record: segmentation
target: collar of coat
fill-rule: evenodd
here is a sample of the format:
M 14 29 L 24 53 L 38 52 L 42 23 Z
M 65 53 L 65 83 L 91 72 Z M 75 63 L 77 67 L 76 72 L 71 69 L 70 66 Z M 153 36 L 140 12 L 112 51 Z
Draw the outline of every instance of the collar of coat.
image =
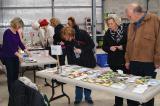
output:
M 147 12 L 145 17 L 143 21 L 146 21 L 150 19 L 151 17 L 151 13 Z
M 151 17 L 151 13 L 149 12 L 147 12 L 146 15 L 141 23 L 141 25 L 146 21 L 150 19 Z M 129 24 L 133 27 L 135 26 L 134 23 Z

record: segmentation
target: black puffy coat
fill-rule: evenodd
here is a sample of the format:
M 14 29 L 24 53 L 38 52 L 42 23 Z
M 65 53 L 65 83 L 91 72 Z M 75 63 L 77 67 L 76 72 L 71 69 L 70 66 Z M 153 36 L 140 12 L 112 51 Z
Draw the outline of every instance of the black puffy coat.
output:
M 12 90 L 11 88 L 12 92 L 10 96 L 9 103 L 9 105 L 7 106 L 46 106 L 44 102 L 43 96 L 36 90 L 32 88 L 31 88 L 20 81 L 18 80 L 16 80 L 13 85 Z

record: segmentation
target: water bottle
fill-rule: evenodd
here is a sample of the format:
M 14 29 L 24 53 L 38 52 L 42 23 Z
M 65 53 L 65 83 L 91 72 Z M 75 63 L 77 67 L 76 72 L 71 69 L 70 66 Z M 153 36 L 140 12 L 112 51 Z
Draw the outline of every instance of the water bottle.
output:
M 58 74 L 61 74 L 62 72 L 62 67 L 61 66 L 57 66 L 57 70 Z

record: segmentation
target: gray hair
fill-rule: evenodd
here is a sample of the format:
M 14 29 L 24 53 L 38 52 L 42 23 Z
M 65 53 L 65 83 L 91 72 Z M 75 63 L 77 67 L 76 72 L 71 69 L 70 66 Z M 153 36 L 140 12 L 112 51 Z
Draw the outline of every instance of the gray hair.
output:
M 18 25 L 23 28 L 24 27 L 24 23 L 22 19 L 20 17 L 16 17 L 12 19 L 10 23 L 11 27 L 16 28 L 17 28 L 17 24 Z
M 141 13 L 145 12 L 142 6 L 138 4 L 137 5 L 136 7 L 135 5 L 135 9 L 134 7 L 133 12 Z
M 116 24 L 119 25 L 121 24 L 121 19 L 117 16 L 110 16 L 105 19 L 105 20 L 108 25 L 108 21 L 112 19 L 114 21 L 115 21 Z
M 51 25 L 55 27 L 56 26 L 59 24 L 61 24 L 59 19 L 54 17 L 50 19 L 50 21 Z

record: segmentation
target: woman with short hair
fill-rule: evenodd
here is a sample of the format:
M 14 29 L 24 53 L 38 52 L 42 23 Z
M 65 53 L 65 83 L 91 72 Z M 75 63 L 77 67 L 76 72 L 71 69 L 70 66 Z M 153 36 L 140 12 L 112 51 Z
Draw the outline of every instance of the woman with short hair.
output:
M 106 19 L 106 23 L 108 27 L 108 29 L 105 34 L 104 36 L 102 49 L 106 52 L 108 53 L 108 63 L 110 68 L 115 72 L 119 69 L 124 71 L 124 73 L 126 73 L 125 62 L 125 57 L 124 59 L 126 45 L 127 41 L 127 28 L 122 25 L 120 25 L 120 21 L 117 19 L 119 18 L 109 17 Z M 117 97 L 115 97 L 115 106 L 123 106 L 123 98 Z
M 68 26 L 72 27 L 75 31 L 76 34 L 80 33 L 79 32 L 79 26 L 78 26 L 74 17 L 70 16 L 69 18 L 68 16 L 68 24 L 67 22 Z
M 23 22 L 21 18 L 17 17 L 16 17 L 11 20 L 10 25 L 11 27 L 5 30 L 4 34 L 3 35 L 2 53 L 2 57 L 5 65 L 6 66 L 7 74 L 7 79 L 9 95 L 12 93 L 11 89 L 14 82 L 14 81 L 18 79 L 19 69 L 20 62 L 24 61 L 23 60 L 23 58 L 18 51 L 19 49 L 19 47 L 28 54 L 29 54 L 29 53 L 23 44 L 21 40 L 19 35 L 18 30 L 23 27 Z
M 61 31 L 63 27 L 63 26 L 60 22 L 58 18 L 53 17 L 53 18 L 50 19 L 50 23 L 53 28 L 54 26 L 54 33 L 55 31 L 53 38 L 53 44 L 56 45 L 61 45 L 63 53 L 63 54 L 59 56 L 60 58 L 59 57 L 60 61 L 60 65 L 65 65 L 65 55 L 66 55 L 64 42 L 63 41 L 61 37 Z M 56 58 L 56 56 L 53 57 Z
M 53 18 L 50 19 L 50 23 L 53 28 L 54 26 L 54 33 L 55 31 L 53 38 L 54 39 L 53 44 L 58 45 L 56 44 L 60 44 L 62 40 L 61 37 L 61 31 L 63 27 L 64 26 L 60 23 L 59 19 L 53 17 Z

